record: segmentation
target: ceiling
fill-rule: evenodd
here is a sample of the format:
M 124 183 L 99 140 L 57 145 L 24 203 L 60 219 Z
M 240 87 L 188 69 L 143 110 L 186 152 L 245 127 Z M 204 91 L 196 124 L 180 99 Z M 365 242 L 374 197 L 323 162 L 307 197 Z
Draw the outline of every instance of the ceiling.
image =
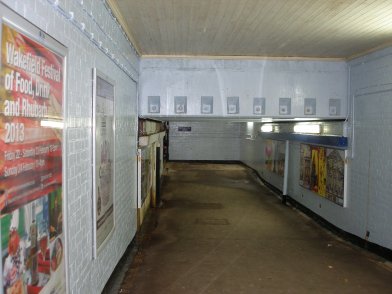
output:
M 145 56 L 157 55 L 218 56 L 301 57 L 320 58 L 350 58 L 381 47 L 392 44 L 392 0 L 107 0 L 114 12 L 133 42 L 140 55 Z

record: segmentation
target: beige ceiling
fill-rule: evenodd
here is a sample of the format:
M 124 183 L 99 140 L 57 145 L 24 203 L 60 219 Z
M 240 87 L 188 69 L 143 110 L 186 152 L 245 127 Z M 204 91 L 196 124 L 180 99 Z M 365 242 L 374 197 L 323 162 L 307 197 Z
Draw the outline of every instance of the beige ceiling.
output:
M 136 48 L 141 55 L 241 56 L 350 58 L 392 42 L 392 0 L 108 0 L 118 18 L 131 36 Z

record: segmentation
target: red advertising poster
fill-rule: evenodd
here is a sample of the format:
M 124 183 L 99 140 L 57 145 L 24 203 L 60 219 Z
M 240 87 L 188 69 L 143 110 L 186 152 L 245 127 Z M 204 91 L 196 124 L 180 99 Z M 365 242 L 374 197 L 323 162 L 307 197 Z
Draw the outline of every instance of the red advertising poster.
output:
M 2 29 L 1 53 L 0 106 L 0 173 L 1 177 L 0 192 L 2 273 L 2 293 L 65 293 L 65 273 L 63 219 L 62 210 L 63 204 L 62 181 L 62 143 L 64 68 L 64 57 L 57 54 L 45 46 L 33 40 L 23 33 L 4 23 Z

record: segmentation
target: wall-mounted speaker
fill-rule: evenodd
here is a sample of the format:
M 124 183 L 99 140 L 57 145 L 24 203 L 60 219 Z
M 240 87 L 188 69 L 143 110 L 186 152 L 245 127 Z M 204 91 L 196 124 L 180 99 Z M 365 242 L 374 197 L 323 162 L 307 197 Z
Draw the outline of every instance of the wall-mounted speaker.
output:
M 227 113 L 230 114 L 238 114 L 239 112 L 239 97 L 227 97 Z
M 264 115 L 265 113 L 265 98 L 263 98 L 255 97 L 253 100 L 253 114 L 256 115 Z
M 204 114 L 212 114 L 213 112 L 213 97 L 211 96 L 202 96 L 201 99 L 201 113 Z
M 340 110 L 341 104 L 341 100 L 339 99 L 329 99 L 329 115 L 332 116 L 339 116 L 341 111 Z
M 187 97 L 185 96 L 175 96 L 174 99 L 174 112 L 177 114 L 186 114 L 187 112 Z
M 148 112 L 151 113 L 160 113 L 160 96 L 148 96 Z
M 315 98 L 305 98 L 304 101 L 304 115 L 315 115 L 316 113 L 316 103 L 317 103 Z
M 282 115 L 290 115 L 291 113 L 291 98 L 279 98 L 279 114 Z

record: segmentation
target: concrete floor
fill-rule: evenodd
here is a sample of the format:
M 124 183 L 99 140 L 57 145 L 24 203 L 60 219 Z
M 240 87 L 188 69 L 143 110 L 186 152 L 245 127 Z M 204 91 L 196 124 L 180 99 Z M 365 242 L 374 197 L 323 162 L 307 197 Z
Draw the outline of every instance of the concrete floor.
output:
M 241 165 L 170 163 L 168 176 L 163 189 L 164 204 L 162 208 L 154 210 L 144 225 L 142 233 L 139 237 L 139 248 L 125 276 L 119 293 L 266 293 L 392 293 L 392 270 L 388 263 L 378 257 L 341 240 L 321 227 L 303 214 L 290 207 L 282 205 L 277 197 L 270 190 L 263 186 L 251 171 Z

